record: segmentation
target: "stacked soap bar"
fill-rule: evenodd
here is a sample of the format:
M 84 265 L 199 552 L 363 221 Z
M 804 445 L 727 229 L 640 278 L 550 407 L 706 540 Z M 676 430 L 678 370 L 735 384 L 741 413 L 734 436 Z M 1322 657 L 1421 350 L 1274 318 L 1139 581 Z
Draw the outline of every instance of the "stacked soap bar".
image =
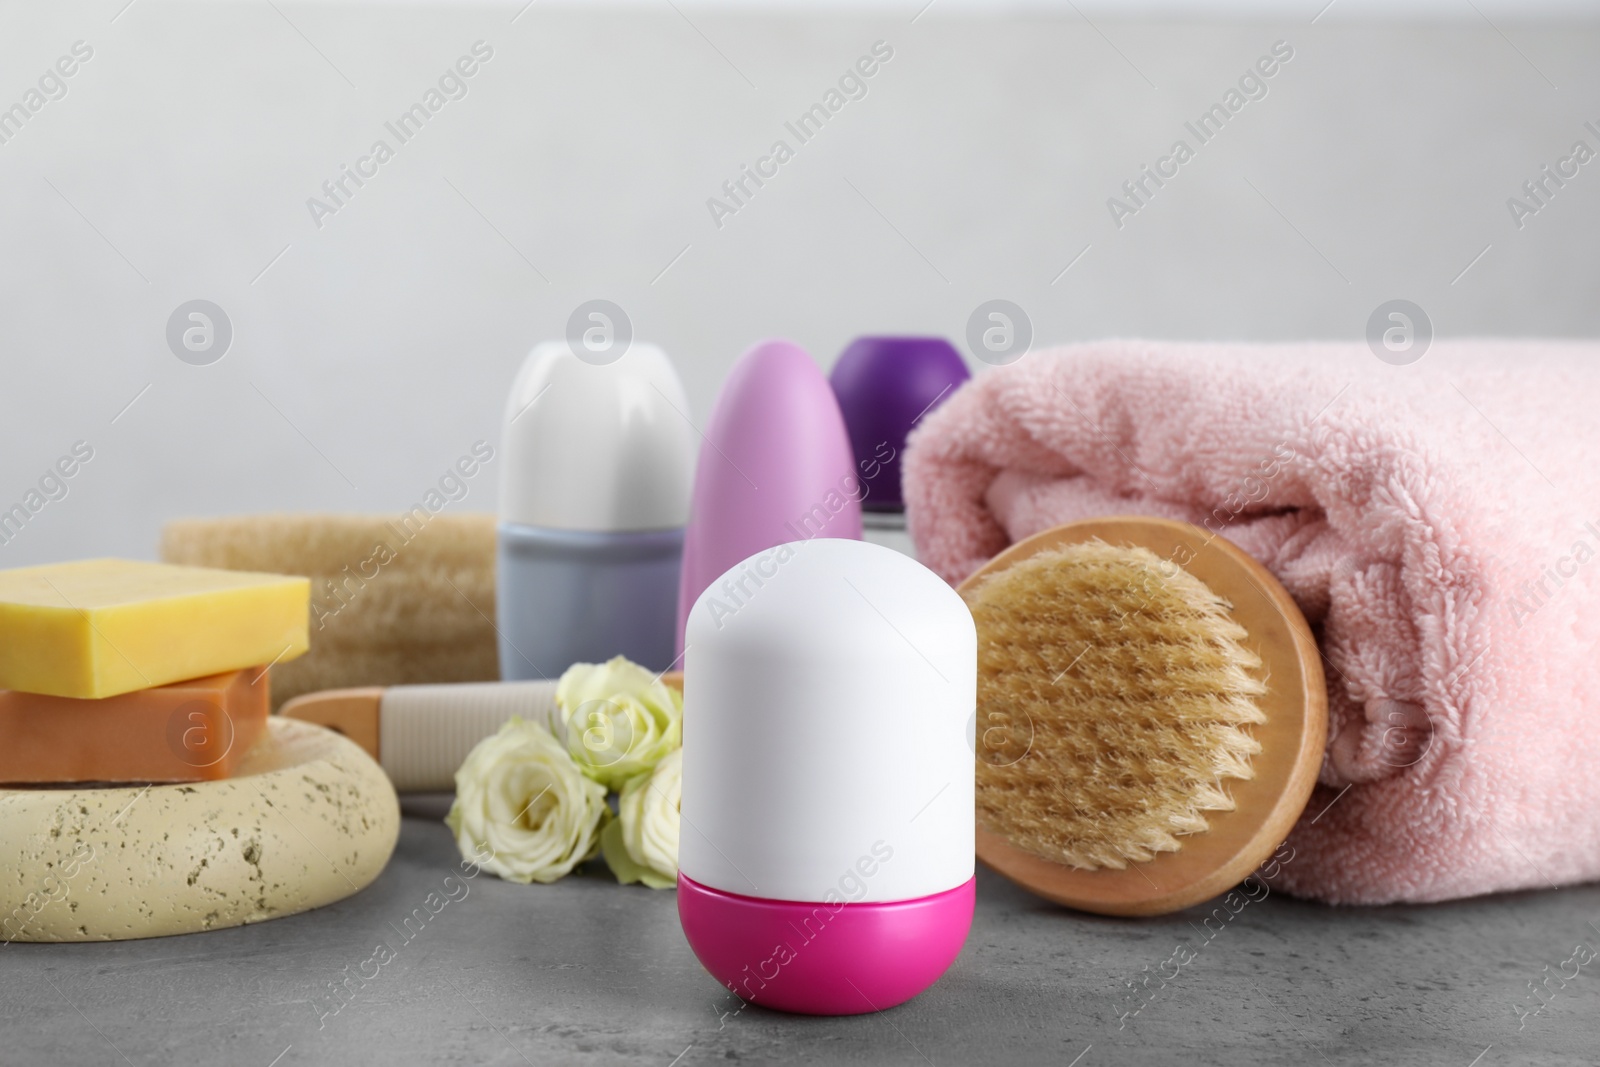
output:
M 82 782 L 176 782 L 227 778 L 262 732 L 270 709 L 268 676 L 264 667 L 254 667 L 102 699 L 82 699 L 26 693 L 14 690 L 0 691 L 0 781 L 15 784 Z
M 268 666 L 303 654 L 308 647 L 309 583 L 305 578 L 107 559 L 0 571 L 0 783 L 195 781 L 227 777 L 262 731 L 269 711 Z

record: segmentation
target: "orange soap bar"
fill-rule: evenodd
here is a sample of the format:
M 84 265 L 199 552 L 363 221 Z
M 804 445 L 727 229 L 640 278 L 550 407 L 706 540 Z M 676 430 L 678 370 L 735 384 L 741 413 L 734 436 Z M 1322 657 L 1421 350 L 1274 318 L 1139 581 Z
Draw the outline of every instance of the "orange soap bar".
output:
M 32 784 L 80 782 L 183 782 L 227 778 L 264 730 L 270 709 L 268 672 L 264 667 L 254 667 L 101 699 L 79 699 L 0 690 L 0 784 Z

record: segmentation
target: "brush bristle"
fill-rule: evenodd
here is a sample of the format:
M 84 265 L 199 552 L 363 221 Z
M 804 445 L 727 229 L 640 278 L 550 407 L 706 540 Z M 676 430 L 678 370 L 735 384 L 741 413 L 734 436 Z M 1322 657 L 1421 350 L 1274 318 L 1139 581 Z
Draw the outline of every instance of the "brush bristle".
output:
M 1264 691 L 1260 658 L 1241 643 L 1249 636 L 1230 616 L 1230 606 L 1197 578 L 1146 549 L 1091 541 L 1042 552 L 988 577 L 967 594 L 979 635 L 978 710 L 976 726 L 977 817 L 982 825 L 1030 853 L 1080 869 L 1121 868 L 1182 847 L 1182 837 L 1209 829 L 1203 812 L 1233 810 L 1225 781 L 1251 778 L 1250 758 L 1261 750 L 1248 727 L 1267 721 L 1255 701 Z

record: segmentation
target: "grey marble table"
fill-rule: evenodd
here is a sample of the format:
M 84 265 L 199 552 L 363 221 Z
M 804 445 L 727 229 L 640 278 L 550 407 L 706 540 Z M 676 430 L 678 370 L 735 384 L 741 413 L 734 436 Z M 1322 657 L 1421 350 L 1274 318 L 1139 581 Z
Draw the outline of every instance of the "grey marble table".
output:
M 980 872 L 977 918 L 963 954 L 937 986 L 907 1005 L 878 1014 L 836 1019 L 797 1018 L 742 1005 L 699 968 L 678 927 L 673 893 L 618 886 L 601 867 L 547 887 L 523 887 L 480 876 L 424 923 L 403 924 L 452 871 L 457 857 L 434 800 L 409 800 L 397 853 L 381 879 L 356 897 L 315 912 L 239 929 L 128 943 L 68 945 L 13 944 L 0 949 L 0 1064 L 192 1064 L 639 1064 L 684 1067 L 710 1063 L 1047 1064 L 1433 1064 L 1462 1067 L 1515 1063 L 1595 1062 L 1600 1056 L 1600 962 L 1562 967 L 1578 942 L 1600 942 L 1600 886 L 1502 896 L 1424 907 L 1334 909 L 1271 895 L 1207 929 L 1202 910 L 1154 920 L 1110 920 L 1049 906 L 987 871 Z M 332 986 L 359 969 L 381 939 L 393 947 L 393 958 L 339 998 Z M 1528 981 L 1543 981 L 1544 1001 L 1531 1000 Z

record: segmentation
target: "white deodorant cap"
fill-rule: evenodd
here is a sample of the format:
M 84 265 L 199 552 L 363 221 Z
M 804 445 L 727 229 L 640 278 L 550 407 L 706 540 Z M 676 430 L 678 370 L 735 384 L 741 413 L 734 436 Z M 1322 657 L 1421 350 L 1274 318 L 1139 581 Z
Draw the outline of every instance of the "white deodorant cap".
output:
M 750 557 L 713 582 L 696 601 L 687 622 L 680 872 L 712 889 L 770 900 L 872 902 L 908 900 L 954 889 L 974 874 L 974 750 L 977 642 L 973 618 L 961 597 L 927 568 L 894 550 L 857 540 L 821 539 L 791 543 Z
M 633 342 L 621 357 L 604 364 L 579 359 L 565 341 L 540 343 L 526 358 L 512 388 L 504 414 L 499 518 L 505 522 L 554 529 L 612 532 L 668 529 L 686 525 L 696 449 L 687 398 L 667 355 L 656 345 Z

